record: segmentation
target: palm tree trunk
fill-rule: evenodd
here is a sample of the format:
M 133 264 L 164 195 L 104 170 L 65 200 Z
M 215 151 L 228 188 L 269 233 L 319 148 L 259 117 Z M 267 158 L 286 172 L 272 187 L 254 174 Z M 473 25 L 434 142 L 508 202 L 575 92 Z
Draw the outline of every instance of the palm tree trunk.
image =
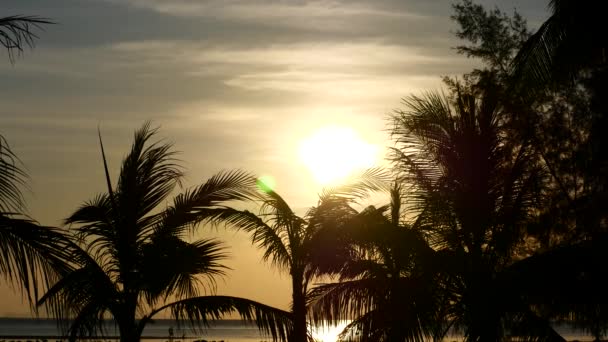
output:
M 126 296 L 124 305 L 122 305 L 122 309 L 118 316 L 119 317 L 115 316 L 119 327 L 120 337 L 120 342 L 140 342 L 141 335 L 138 326 L 136 319 L 137 301 L 136 297 L 129 291 L 129 295 Z
M 292 270 L 292 309 L 294 322 L 293 334 L 290 340 L 292 342 L 307 342 L 307 333 L 306 310 L 305 290 L 303 284 L 303 272 L 300 272 Z
M 133 322 L 127 322 L 119 323 L 120 338 L 120 342 L 139 342 L 140 340 L 140 336 L 136 325 L 134 319 Z

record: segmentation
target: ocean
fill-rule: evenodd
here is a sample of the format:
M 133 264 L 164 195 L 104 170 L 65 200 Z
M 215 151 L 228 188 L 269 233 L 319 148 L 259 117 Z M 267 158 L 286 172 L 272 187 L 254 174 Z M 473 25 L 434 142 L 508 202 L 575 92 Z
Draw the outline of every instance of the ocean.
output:
M 270 337 L 261 335 L 257 328 L 240 320 L 224 320 L 216 322 L 204 332 L 198 332 L 179 325 L 174 320 L 160 319 L 146 326 L 143 333 L 144 341 L 151 342 L 191 342 L 203 340 L 209 341 L 240 342 L 250 342 L 273 341 Z M 54 320 L 45 319 L 0 318 L 0 342 L 31 342 L 40 341 L 57 342 L 52 338 L 61 335 Z M 338 327 L 319 328 L 312 334 L 318 342 L 335 342 L 339 333 L 348 322 L 345 322 Z M 567 341 L 592 341 L 593 338 L 581 331 L 576 331 L 569 326 L 563 325 L 555 328 Z M 462 340 L 462 336 L 456 334 L 447 336 L 444 340 L 449 342 Z M 107 336 L 114 336 L 118 335 L 113 325 L 107 324 Z M 94 342 L 105 340 L 100 338 L 88 340 Z M 170 338 L 170 328 L 173 332 L 173 339 Z
M 175 321 L 166 319 L 158 319 L 147 325 L 142 335 L 144 341 L 155 342 L 191 342 L 199 340 L 233 342 L 251 342 L 272 341 L 271 337 L 262 335 L 254 325 L 248 324 L 240 320 L 222 320 L 214 323 L 204 332 L 191 330 L 186 326 L 179 326 Z M 57 341 L 53 337 L 62 335 L 53 319 L 0 318 L 0 342 L 34 341 L 38 339 L 53 342 Z M 314 335 L 321 342 L 335 342 L 341 328 L 331 328 L 317 329 Z M 107 323 L 106 336 L 115 336 L 119 334 L 113 324 Z M 174 337 L 170 340 L 170 328 Z M 89 341 L 97 342 L 96 338 Z M 99 337 L 99 341 L 104 340 Z

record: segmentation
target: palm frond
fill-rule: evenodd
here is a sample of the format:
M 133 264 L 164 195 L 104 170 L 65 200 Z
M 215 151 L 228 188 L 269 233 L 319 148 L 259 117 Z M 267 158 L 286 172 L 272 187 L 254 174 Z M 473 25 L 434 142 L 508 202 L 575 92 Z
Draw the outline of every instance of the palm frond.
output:
M 348 177 L 346 181 L 338 185 L 324 188 L 319 196 L 319 201 L 321 202 L 328 197 L 343 197 L 350 198 L 354 200 L 361 199 L 369 196 L 370 193 L 377 192 L 388 191 L 391 178 L 389 171 L 378 167 L 376 168 L 371 168 L 354 174 Z
M 231 208 L 223 208 L 208 212 L 213 223 L 223 223 L 229 226 L 251 234 L 252 243 L 256 245 L 264 251 L 263 258 L 264 261 L 270 261 L 272 265 L 281 270 L 289 270 L 292 264 L 292 256 L 290 251 L 287 247 L 287 237 L 272 227 L 259 216 L 246 210 L 239 210 Z
M 90 336 L 103 331 L 103 319 L 105 312 L 117 311 L 118 290 L 109 276 L 95 260 L 85 251 L 72 244 L 70 250 L 73 261 L 78 267 L 64 273 L 60 279 L 52 285 L 44 295 L 37 302 L 37 306 L 44 306 L 49 314 L 56 318 L 61 328 L 69 333 L 71 339 L 84 336 Z
M 21 163 L 17 156 L 13 153 L 4 137 L 0 134 L 0 213 L 5 212 L 22 212 L 25 206 L 23 201 L 23 197 L 20 188 L 26 184 L 27 175 L 21 166 Z
M 334 283 L 322 284 L 314 287 L 308 294 L 308 301 L 313 322 L 316 324 L 322 324 L 326 321 L 329 324 L 339 324 L 341 321 L 361 316 L 377 308 L 377 302 L 378 294 L 383 292 L 383 287 L 381 282 L 371 279 L 357 279 L 359 280 L 342 281 L 338 283 Z
M 343 342 L 361 342 L 384 341 L 387 339 L 386 330 L 381 326 L 376 326 L 375 323 L 384 319 L 378 310 L 373 310 L 355 319 L 347 325 L 339 335 L 338 337 L 338 341 Z
M 0 43 L 8 52 L 9 60 L 13 63 L 15 55 L 15 51 L 19 54 L 21 54 L 26 46 L 33 47 L 35 40 L 39 37 L 34 33 L 34 29 L 42 29 L 42 24 L 54 24 L 53 22 L 46 18 L 35 16 L 28 16 L 14 15 L 0 18 Z
M 0 213 L 0 274 L 12 284 L 17 285 L 25 293 L 32 305 L 40 292 L 48 288 L 61 274 L 70 270 L 71 253 L 69 248 L 70 244 L 68 237 L 61 231 L 54 228 L 41 226 L 28 219 Z
M 157 129 L 153 129 L 149 122 L 144 124 L 142 128 L 135 132 L 133 144 L 131 150 L 123 161 L 116 189 L 116 196 L 119 207 L 120 220 L 127 228 L 120 234 L 128 234 L 130 239 L 136 239 L 148 229 L 152 229 L 148 226 L 142 226 L 142 219 L 167 198 L 176 186 L 180 184 L 183 173 L 175 157 L 177 153 L 171 150 L 172 145 L 161 141 L 148 143 L 157 134 Z
M 513 60 L 512 65 L 516 82 L 527 85 L 527 89 L 534 90 L 553 82 L 572 81 L 582 69 L 600 66 L 605 66 L 607 61 L 605 51 L 607 43 L 602 13 L 602 4 L 597 2 L 590 2 L 583 5 L 571 0 L 550 1 L 551 15 L 527 41 Z M 533 82 L 525 82 L 529 80 Z
M 155 228 L 157 234 L 180 234 L 188 228 L 193 228 L 200 223 L 204 221 L 211 222 L 216 222 L 221 217 L 220 213 L 225 209 L 228 209 L 227 205 L 234 201 L 241 201 L 250 200 L 257 197 L 256 186 L 256 178 L 252 175 L 246 172 L 238 170 L 220 172 L 214 175 L 202 185 L 198 187 L 178 195 L 174 198 L 173 205 L 167 208 L 162 214 Z
M 273 191 L 263 191 L 263 198 L 260 210 L 260 216 L 264 218 L 268 225 L 272 227 L 276 230 L 277 234 L 286 234 L 289 243 L 297 244 L 301 238 L 302 228 L 306 222 L 294 212 L 286 201 L 277 193 Z
M 212 239 L 203 239 L 190 243 L 183 241 L 176 237 L 168 237 L 164 236 L 152 239 L 152 241 L 142 246 L 142 264 L 140 270 L 145 293 L 149 304 L 153 304 L 159 299 L 167 300 L 170 295 L 178 298 L 197 297 L 201 289 L 205 292 L 215 292 L 216 277 L 224 276 L 226 267 L 221 264 L 222 260 L 226 258 L 225 247 L 220 241 Z
M 560 25 L 557 17 L 552 16 L 542 24 L 536 33 L 533 34 L 523 46 L 513 60 L 512 63 L 515 74 L 517 78 L 529 77 L 539 84 L 547 83 L 552 77 L 556 51 L 564 37 L 565 32 Z
M 97 196 L 91 200 L 86 202 L 66 219 L 64 220 L 64 224 L 69 225 L 78 225 L 76 229 L 79 238 L 83 240 L 86 238 L 94 238 L 88 244 L 92 250 L 99 250 L 105 248 L 111 251 L 117 243 L 117 235 L 115 227 L 119 218 L 114 217 L 115 212 L 113 211 L 110 199 L 108 195 L 103 194 Z
M 286 341 L 290 335 L 292 328 L 292 314 L 288 312 L 275 308 L 250 300 L 236 297 L 224 296 L 204 296 L 181 300 L 165 305 L 153 311 L 147 316 L 142 319 L 139 324 L 142 329 L 145 324 L 157 314 L 166 310 L 169 310 L 173 319 L 183 323 L 189 323 L 193 328 L 203 330 L 208 327 L 210 322 L 221 319 L 228 314 L 235 313 L 239 315 L 244 321 L 256 324 L 263 334 L 271 336 L 273 340 Z

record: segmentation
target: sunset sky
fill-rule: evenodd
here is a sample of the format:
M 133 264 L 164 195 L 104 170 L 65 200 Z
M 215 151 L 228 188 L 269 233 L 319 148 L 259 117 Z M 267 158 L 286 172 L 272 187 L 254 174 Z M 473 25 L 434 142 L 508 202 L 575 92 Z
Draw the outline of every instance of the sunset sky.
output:
M 84 201 L 105 190 L 96 129 L 100 126 L 111 169 L 116 176 L 121 160 L 130 147 L 133 131 L 148 119 L 161 128 L 159 136 L 173 142 L 187 171 L 185 187 L 197 185 L 219 170 L 241 168 L 274 178 L 277 190 L 300 214 L 315 201 L 329 170 L 315 170 L 314 151 L 329 152 L 323 158 L 348 163 L 338 156 L 366 154 L 371 163 L 382 164 L 386 147 L 391 145 L 387 131 L 387 114 L 399 107 L 401 97 L 441 88 L 441 75 L 457 75 L 470 71 L 475 64 L 451 49 L 457 44 L 450 0 L 339 0 L 331 1 L 281 0 L 1 0 L 0 17 L 19 14 L 43 16 L 58 23 L 38 32 L 37 45 L 11 65 L 4 51 L 0 55 L 0 131 L 26 166 L 31 178 L 27 199 L 30 215 L 44 225 L 61 225 L 61 221 Z M 218 293 L 242 296 L 287 309 L 290 289 L 287 277 L 259 262 L 260 253 L 251 246 L 247 235 L 201 228 L 202 235 L 218 235 L 230 245 L 229 276 L 219 284 Z M 534 30 L 547 15 L 547 0 L 482 1 L 510 12 L 516 7 Z M 29 316 L 29 310 L 17 294 L 0 285 L 0 316 Z M 332 135 L 352 143 L 333 148 Z

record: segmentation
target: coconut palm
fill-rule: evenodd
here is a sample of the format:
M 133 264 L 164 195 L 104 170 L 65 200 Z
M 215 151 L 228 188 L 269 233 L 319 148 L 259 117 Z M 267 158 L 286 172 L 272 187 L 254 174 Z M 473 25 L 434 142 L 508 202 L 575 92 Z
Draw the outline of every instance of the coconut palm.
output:
M 19 159 L 11 150 L 5 139 L 0 135 L 0 251 L 0 276 L 23 292 L 31 303 L 35 303 L 34 298 L 38 298 L 38 293 L 55 280 L 58 273 L 66 270 L 68 266 L 63 262 L 68 256 L 66 249 L 69 243 L 61 231 L 54 228 L 41 226 L 24 214 L 26 210 L 21 188 L 26 185 L 27 175 L 21 167 Z
M 79 337 L 103 332 L 103 320 L 109 316 L 117 326 L 122 342 L 138 342 L 144 328 L 157 314 L 167 313 L 179 322 L 188 321 L 195 327 L 204 327 L 211 320 L 219 319 L 227 313 L 236 313 L 246 320 L 255 322 L 261 330 L 276 339 L 285 340 L 291 325 L 291 314 L 244 298 L 213 295 L 216 278 L 223 275 L 226 269 L 220 262 L 226 257 L 223 244 L 215 239 L 199 239 L 191 242 L 187 240 L 188 234 L 205 216 L 206 210 L 214 208 L 218 202 L 234 199 L 245 199 L 249 188 L 255 185 L 255 179 L 243 172 L 222 172 L 212 177 L 202 185 L 176 196 L 171 204 L 165 208 L 158 208 L 180 183 L 183 174 L 170 144 L 150 141 L 156 132 L 148 123 L 136 132 L 131 150 L 123 161 L 116 188 L 112 184 L 101 144 L 108 191 L 83 204 L 65 222 L 75 228 L 75 234 L 82 246 L 74 255 L 74 262 L 79 266 L 54 284 L 38 303 L 49 307 L 52 314 L 69 324 L 68 331 L 71 342 Z
M 8 51 L 8 55 L 11 62 L 14 62 L 15 50 L 18 54 L 22 53 L 26 46 L 33 47 L 35 38 L 38 38 L 33 29 L 41 29 L 41 25 L 54 23 L 47 19 L 36 16 L 27 16 L 13 15 L 15 16 L 0 17 L 0 44 Z
M 448 290 L 451 295 L 448 317 L 455 326 L 463 330 L 467 341 L 498 340 L 524 326 L 532 337 L 557 338 L 545 317 L 538 316 L 515 289 L 522 284 L 515 286 L 508 270 L 518 259 L 525 258 L 531 251 L 526 249 L 526 229 L 534 220 L 540 206 L 539 192 L 542 188 L 542 170 L 537 166 L 535 156 L 527 141 L 517 141 L 504 123 L 505 114 L 498 95 L 492 87 L 486 87 L 479 99 L 461 89 L 449 98 L 433 92 L 421 97 L 413 96 L 405 100 L 408 110 L 396 112 L 392 119 L 395 125 L 392 132 L 397 142 L 392 154 L 395 166 L 407 184 L 411 184 L 412 208 L 420 213 L 422 221 L 434 228 L 428 232 L 433 247 L 446 255 L 444 273 L 450 278 Z
M 325 271 L 329 274 L 339 276 L 339 282 L 322 284 L 313 288 L 309 296 L 314 319 L 318 323 L 338 324 L 342 321 L 352 319 L 341 334 L 341 340 L 358 341 L 421 341 L 425 339 L 443 337 L 444 332 L 441 311 L 443 297 L 439 275 L 434 258 L 434 252 L 425 241 L 418 221 L 411 226 L 404 222 L 404 216 L 401 210 L 401 186 L 397 183 L 391 191 L 391 204 L 378 208 L 371 206 L 358 213 L 350 207 L 344 215 L 338 215 L 343 222 L 337 224 L 333 234 L 334 245 L 345 243 L 351 247 L 350 256 Z
M 318 205 L 309 209 L 305 216 L 298 216 L 281 196 L 261 181 L 258 182 L 260 191 L 259 195 L 261 203 L 259 214 L 249 211 L 230 208 L 222 208 L 215 213 L 212 220 L 217 223 L 224 223 L 231 227 L 250 233 L 254 244 L 264 251 L 263 259 L 279 269 L 289 272 L 292 284 L 292 297 L 291 310 L 294 321 L 293 331 L 289 340 L 293 342 L 305 342 L 312 337 L 308 328 L 306 297 L 310 281 L 319 271 L 322 266 L 318 261 L 324 257 L 315 252 L 319 249 L 330 252 L 334 258 L 340 251 L 319 247 L 324 243 L 330 243 L 321 232 L 331 222 L 325 219 L 331 209 L 336 213 L 343 212 L 339 209 L 355 198 L 363 196 L 370 191 L 377 191 L 384 188 L 385 172 L 379 169 L 370 169 L 354 177 L 353 182 L 325 190 L 321 195 Z

